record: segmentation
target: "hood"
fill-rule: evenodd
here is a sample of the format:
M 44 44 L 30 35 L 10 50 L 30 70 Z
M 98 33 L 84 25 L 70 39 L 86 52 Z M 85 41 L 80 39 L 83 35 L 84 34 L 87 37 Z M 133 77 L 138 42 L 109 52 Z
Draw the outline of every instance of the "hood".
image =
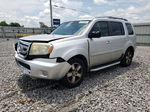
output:
M 50 42 L 51 41 L 58 40 L 70 37 L 70 35 L 55 35 L 49 34 L 51 35 L 45 34 L 41 35 L 37 35 L 24 37 L 20 38 L 20 40 L 30 41 L 34 41 L 34 42 L 36 41 L 39 42 L 37 41 L 42 42 Z

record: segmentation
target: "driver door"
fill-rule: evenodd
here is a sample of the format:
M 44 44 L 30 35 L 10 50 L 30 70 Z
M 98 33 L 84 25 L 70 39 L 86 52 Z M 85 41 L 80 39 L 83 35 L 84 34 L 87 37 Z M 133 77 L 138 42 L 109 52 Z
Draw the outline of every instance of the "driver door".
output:
M 109 33 L 108 22 L 106 21 L 98 21 L 100 22 L 96 22 L 90 32 L 90 33 L 93 32 L 97 32 L 97 31 L 101 32 L 101 37 L 97 38 L 89 38 L 90 54 L 90 60 L 91 66 L 96 66 L 98 65 L 107 63 L 111 61 L 111 49 L 110 42 Z

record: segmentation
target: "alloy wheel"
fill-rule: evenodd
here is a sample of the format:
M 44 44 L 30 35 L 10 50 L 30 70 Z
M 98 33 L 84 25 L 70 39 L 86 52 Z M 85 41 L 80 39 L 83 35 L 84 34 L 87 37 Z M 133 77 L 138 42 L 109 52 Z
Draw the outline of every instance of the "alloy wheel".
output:
M 132 61 L 132 52 L 128 51 L 125 58 L 126 58 L 126 64 L 130 64 Z
M 67 78 L 69 82 L 73 84 L 76 83 L 81 79 L 83 72 L 82 66 L 78 63 L 75 63 L 71 65 L 71 68 L 67 74 Z

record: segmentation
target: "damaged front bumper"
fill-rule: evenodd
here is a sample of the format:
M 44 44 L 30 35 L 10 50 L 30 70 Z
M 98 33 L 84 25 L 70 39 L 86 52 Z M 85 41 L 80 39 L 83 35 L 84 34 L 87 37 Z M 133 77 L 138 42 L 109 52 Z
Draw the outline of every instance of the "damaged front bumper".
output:
M 64 77 L 67 72 L 68 72 L 71 67 L 69 63 L 65 61 L 65 62 L 58 63 L 57 64 L 56 59 L 47 59 L 39 58 L 31 60 L 26 60 L 22 58 L 16 53 L 15 56 L 16 61 L 19 67 L 23 73 L 24 74 L 28 75 L 35 78 L 50 79 L 58 80 Z

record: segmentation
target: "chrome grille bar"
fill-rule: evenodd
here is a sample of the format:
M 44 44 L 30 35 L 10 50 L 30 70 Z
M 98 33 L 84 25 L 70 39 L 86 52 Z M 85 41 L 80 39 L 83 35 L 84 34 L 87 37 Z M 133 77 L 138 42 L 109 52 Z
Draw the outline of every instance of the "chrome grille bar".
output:
M 28 42 L 20 40 L 18 43 L 17 50 L 18 53 L 20 57 L 25 58 L 26 58 L 29 52 L 29 47 L 30 49 L 31 42 Z

